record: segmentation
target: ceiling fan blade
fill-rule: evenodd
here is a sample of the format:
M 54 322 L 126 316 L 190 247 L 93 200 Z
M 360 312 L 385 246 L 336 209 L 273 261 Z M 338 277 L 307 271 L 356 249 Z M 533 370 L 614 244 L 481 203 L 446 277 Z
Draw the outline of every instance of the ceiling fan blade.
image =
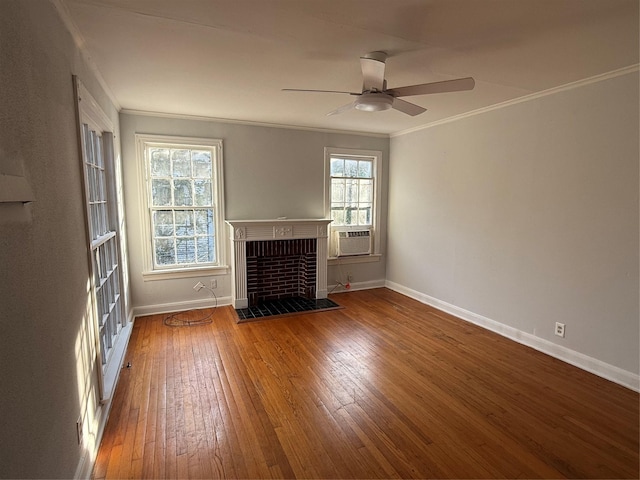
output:
M 328 116 L 339 114 L 355 108 L 355 101 L 351 103 L 347 104 L 340 107 L 326 114 Z
M 361 93 L 352 92 L 344 91 L 322 90 L 306 89 L 297 89 L 285 88 L 281 90 L 283 91 L 296 92 L 305 92 L 326 93 L 336 93 L 354 95 L 360 95 Z
M 360 58 L 361 68 L 363 76 L 363 92 L 368 91 L 380 91 L 384 90 L 384 80 L 386 53 L 382 52 L 372 52 Z
M 390 89 L 384 92 L 396 97 L 442 93 L 470 90 L 474 88 L 475 82 L 472 77 L 468 77 L 458 79 L 408 86 Z
M 400 111 L 411 116 L 415 116 L 420 114 L 426 111 L 426 109 L 422 107 L 409 102 L 407 102 L 398 98 L 394 98 L 393 105 L 392 103 L 392 108 Z

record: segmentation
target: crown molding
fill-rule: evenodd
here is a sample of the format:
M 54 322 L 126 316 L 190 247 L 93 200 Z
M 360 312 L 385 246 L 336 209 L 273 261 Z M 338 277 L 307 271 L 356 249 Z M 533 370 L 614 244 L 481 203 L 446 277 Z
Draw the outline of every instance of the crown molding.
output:
M 106 94 L 117 111 L 121 111 L 121 106 L 95 63 L 92 59 L 86 47 L 86 42 L 79 29 L 72 19 L 72 17 L 64 0 L 49 0 L 53 4 L 66 28 L 73 38 L 74 42 L 80 53 L 83 60 Z
M 640 69 L 640 64 L 636 64 L 569 83 L 531 94 L 515 98 L 510 100 L 474 110 L 409 129 L 396 132 L 389 135 L 390 138 L 401 136 L 440 125 L 457 121 L 466 118 L 515 105 L 521 103 L 530 101 L 569 90 L 600 82 L 639 71 Z
M 363 136 L 381 138 L 389 138 L 389 134 L 360 131 L 332 129 L 294 125 L 272 123 L 233 119 L 213 117 L 184 114 L 178 114 L 129 109 L 125 109 L 120 110 L 121 114 L 156 117 L 174 119 L 188 120 L 206 122 L 233 124 L 271 128 L 317 132 L 322 133 Z

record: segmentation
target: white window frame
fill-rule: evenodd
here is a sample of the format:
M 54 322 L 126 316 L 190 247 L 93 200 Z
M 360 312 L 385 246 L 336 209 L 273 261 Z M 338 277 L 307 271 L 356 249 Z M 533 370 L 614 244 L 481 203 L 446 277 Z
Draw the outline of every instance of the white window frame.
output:
M 161 280 L 175 278 L 187 278 L 196 276 L 217 275 L 227 274 L 229 270 L 226 247 L 223 169 L 223 140 L 210 138 L 144 134 L 135 134 L 138 170 L 141 190 L 143 196 L 140 206 L 141 229 L 143 256 L 143 280 Z M 153 256 L 153 240 L 152 236 L 150 174 L 146 154 L 147 145 L 165 145 L 169 148 L 182 145 L 186 148 L 209 148 L 214 151 L 212 179 L 213 196 L 215 219 L 215 233 L 216 263 L 202 266 L 198 265 L 167 267 L 158 268 L 154 265 Z
M 82 164 L 83 188 L 87 242 L 87 251 L 89 255 L 91 312 L 95 345 L 92 349 L 91 355 L 99 358 L 101 367 L 98 371 L 98 381 L 100 402 L 111 398 L 132 326 L 126 314 L 124 267 L 121 239 L 122 228 L 117 191 L 121 186 L 117 170 L 118 166 L 114 150 L 114 129 L 111 121 L 78 78 L 73 76 L 74 88 L 77 102 L 79 143 L 81 150 L 80 156 Z M 84 125 L 100 137 L 101 153 L 91 160 L 100 159 L 100 165 L 88 161 Z M 100 182 L 90 181 L 92 169 L 103 170 L 104 177 Z M 101 219 L 97 218 L 91 204 L 103 204 Z M 108 242 L 110 246 L 110 256 L 103 250 Z M 93 198 L 99 192 L 101 199 Z
M 331 219 L 331 161 L 332 157 L 348 158 L 355 159 L 373 159 L 373 167 L 374 191 L 372 222 L 371 229 L 373 237 L 373 243 L 372 254 L 354 257 L 340 257 L 340 263 L 359 263 L 373 261 L 378 261 L 381 255 L 380 229 L 381 221 L 381 210 L 380 206 L 382 191 L 382 151 L 333 147 L 325 147 L 324 151 L 325 163 L 325 183 L 324 202 L 325 218 Z M 355 230 L 363 229 L 362 225 L 350 227 L 340 226 L 341 231 L 347 228 Z M 332 225 L 330 224 L 329 242 L 331 242 L 333 236 L 331 233 Z M 329 256 L 330 264 L 337 258 Z M 333 249 L 329 247 L 330 256 Z

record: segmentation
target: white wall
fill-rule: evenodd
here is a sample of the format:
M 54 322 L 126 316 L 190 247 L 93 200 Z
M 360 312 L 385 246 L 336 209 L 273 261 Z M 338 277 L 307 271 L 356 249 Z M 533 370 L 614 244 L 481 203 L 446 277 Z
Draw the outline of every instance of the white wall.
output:
M 35 195 L 35 201 L 29 205 L 0 205 L 0 395 L 0 478 L 72 478 L 87 457 L 95 453 L 96 370 L 89 353 L 91 346 L 86 343 L 89 326 L 87 321 L 89 272 L 82 193 L 81 164 L 79 158 L 72 74 L 77 75 L 118 127 L 117 113 L 81 58 L 51 1 L 3 0 L 0 4 L 0 171 L 12 170 L 26 177 Z M 86 423 L 84 445 L 77 444 L 76 422 L 81 415 Z
M 457 312 L 483 321 L 513 336 L 588 364 L 592 358 L 637 383 L 639 355 L 639 169 L 638 72 L 581 86 L 391 139 L 387 279 L 390 285 L 425 301 L 450 306 Z M 566 338 L 554 336 L 554 322 L 566 323 Z
M 378 150 L 383 151 L 383 178 L 387 178 L 389 139 L 385 137 L 358 135 L 269 127 L 184 118 L 121 113 L 121 123 L 125 186 L 125 201 L 127 217 L 132 302 L 138 313 L 172 310 L 200 305 L 202 301 L 211 304 L 212 300 L 206 290 L 195 292 L 192 286 L 203 277 L 144 281 L 142 277 L 143 264 L 141 204 L 143 196 L 136 162 L 135 133 L 160 134 L 215 138 L 223 140 L 224 160 L 224 179 L 226 220 L 271 219 L 283 216 L 290 218 L 324 218 L 324 147 L 336 147 Z M 383 281 L 385 277 L 385 261 L 366 264 L 350 265 L 349 269 L 353 274 L 355 282 Z M 218 276 L 218 288 L 215 293 L 228 303 L 231 294 L 230 275 Z M 386 181 L 383 185 L 381 239 L 386 240 Z M 329 267 L 328 284 L 333 284 L 337 273 L 334 267 Z

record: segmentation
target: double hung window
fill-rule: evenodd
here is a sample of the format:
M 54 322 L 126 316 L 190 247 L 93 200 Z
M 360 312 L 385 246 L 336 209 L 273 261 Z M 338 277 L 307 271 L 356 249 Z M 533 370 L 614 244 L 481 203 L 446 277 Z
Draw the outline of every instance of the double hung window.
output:
M 221 140 L 141 135 L 137 135 L 140 156 L 144 164 L 146 195 L 147 224 L 145 230 L 148 248 L 147 271 L 157 272 L 186 271 L 219 267 L 224 264 L 223 234 L 222 145 Z
M 121 220 L 118 214 L 118 196 L 119 178 L 114 150 L 113 124 L 80 81 L 74 77 L 77 100 L 87 227 L 87 247 L 91 257 L 90 262 L 91 276 L 89 280 L 91 303 L 92 332 L 98 337 L 96 356 L 100 361 L 99 379 L 101 399 L 108 398 L 115 384 L 116 376 L 126 343 L 126 332 L 131 330 L 126 318 L 123 267 L 124 258 L 121 249 Z
M 325 208 L 328 217 L 332 220 L 330 227 L 332 231 L 330 248 L 330 252 L 336 252 L 336 232 L 343 231 L 356 231 L 367 230 L 373 239 L 380 224 L 380 213 L 378 204 L 380 196 L 380 173 L 382 152 L 378 151 L 337 148 L 325 148 L 325 167 L 326 175 L 325 200 Z M 379 253 L 379 242 L 374 242 L 372 252 Z
M 373 220 L 374 190 L 374 180 L 373 173 L 374 159 L 351 157 L 345 155 L 337 156 L 332 155 L 330 159 L 331 191 L 331 213 L 332 225 L 339 226 L 372 226 Z

